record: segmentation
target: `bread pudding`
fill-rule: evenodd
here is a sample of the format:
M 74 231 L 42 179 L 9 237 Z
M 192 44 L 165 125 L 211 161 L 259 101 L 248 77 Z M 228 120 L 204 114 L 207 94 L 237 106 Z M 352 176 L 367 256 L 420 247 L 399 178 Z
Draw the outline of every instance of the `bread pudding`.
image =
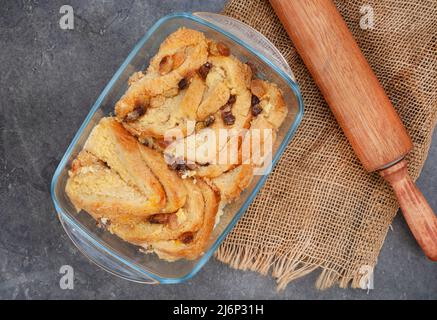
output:
M 221 208 L 237 199 L 250 183 L 257 170 L 265 165 L 277 132 L 288 112 L 281 93 L 275 84 L 257 78 L 249 63 L 244 63 L 234 56 L 226 44 L 209 39 L 201 32 L 182 28 L 168 36 L 152 59 L 147 70 L 134 73 L 128 81 L 128 89 L 115 105 L 114 115 L 102 118 L 92 131 L 83 148 L 72 163 L 66 187 L 66 193 L 77 210 L 88 212 L 100 226 L 124 240 L 156 253 L 160 258 L 172 261 L 180 259 L 197 259 L 207 247 Z M 267 136 L 258 134 L 267 131 Z

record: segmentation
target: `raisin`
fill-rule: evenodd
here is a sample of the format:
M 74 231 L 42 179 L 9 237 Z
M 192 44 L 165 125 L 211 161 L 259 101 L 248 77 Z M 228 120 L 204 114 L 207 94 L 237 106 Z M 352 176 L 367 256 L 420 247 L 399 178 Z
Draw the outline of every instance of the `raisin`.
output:
M 142 106 L 137 106 L 132 110 L 134 111 L 129 112 L 124 119 L 124 121 L 129 122 L 135 121 L 136 120 L 140 117 L 145 113 L 145 108 Z
M 188 168 L 186 163 L 179 163 L 176 168 L 177 171 L 186 171 Z
M 194 234 L 191 232 L 186 232 L 182 234 L 179 238 L 179 239 L 182 243 L 187 244 L 193 241 L 194 239 Z
M 178 88 L 181 90 L 185 89 L 187 87 L 188 83 L 187 79 L 185 78 L 184 78 L 180 80 L 178 84 Z
M 229 56 L 230 54 L 230 50 L 228 46 L 222 42 L 218 42 L 216 46 L 218 51 L 220 55 L 225 56 Z
M 198 71 L 199 75 L 205 80 L 209 72 L 212 67 L 212 64 L 208 62 L 207 62 L 201 66 Z
M 260 106 L 259 104 L 254 104 L 256 105 L 252 105 L 251 110 L 252 115 L 256 117 L 256 116 L 260 114 L 263 110 Z
M 184 160 L 178 159 L 173 159 L 170 165 L 169 164 L 170 169 L 177 171 L 177 172 L 182 173 L 188 169 L 188 167 Z
M 170 166 L 171 169 L 174 170 L 178 171 L 183 170 L 185 169 L 185 165 L 184 163 L 180 163 L 176 161 L 174 161 Z
M 232 105 L 234 104 L 236 100 L 236 96 L 234 95 L 230 95 L 230 96 L 227 103 L 223 106 L 220 108 L 223 121 L 226 125 L 233 125 L 235 122 L 235 117 L 232 113 Z
M 152 224 L 164 224 L 168 223 L 170 218 L 170 214 L 162 213 L 164 214 L 155 214 L 151 216 L 148 218 L 148 222 Z
M 222 112 L 222 117 L 225 124 L 228 125 L 233 125 L 235 122 L 235 116 L 230 112 L 224 112 L 223 114 Z
M 236 95 L 230 95 L 230 96 L 227 103 L 231 105 L 235 103 L 236 101 Z
M 215 122 L 215 118 L 214 115 L 209 115 L 205 120 L 204 122 L 206 127 L 208 127 L 214 123 Z
M 251 104 L 252 106 L 256 105 L 260 103 L 260 99 L 255 95 L 252 94 L 251 100 Z

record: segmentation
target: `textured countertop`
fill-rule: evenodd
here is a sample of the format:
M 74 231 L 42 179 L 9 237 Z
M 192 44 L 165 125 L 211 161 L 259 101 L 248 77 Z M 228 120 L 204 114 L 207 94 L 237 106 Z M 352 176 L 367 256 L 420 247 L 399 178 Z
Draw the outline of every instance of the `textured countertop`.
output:
M 54 170 L 74 135 L 101 91 L 138 40 L 159 17 L 175 11 L 220 11 L 225 1 L 180 0 L 176 1 L 97 1 L 72 0 L 68 2 L 75 11 L 75 29 L 67 31 L 59 28 L 60 8 L 65 1 L 19 1 L 7 0 L 2 2 L 0 13 L 0 134 L 0 299 L 23 298 L 31 299 L 62 298 L 95 299 L 100 298 L 167 299 L 187 298 L 212 299 L 253 298 L 264 299 L 383 299 L 399 299 L 414 298 L 437 299 L 437 265 L 426 260 L 411 236 L 402 217 L 397 216 L 388 235 L 375 271 L 374 282 L 375 289 L 367 293 L 361 290 L 335 288 L 320 292 L 314 288 L 317 272 L 291 283 L 285 291 L 277 292 L 274 279 L 251 272 L 234 270 L 214 259 L 210 260 L 195 278 L 183 284 L 173 285 L 149 286 L 129 282 L 108 274 L 91 263 L 74 247 L 64 232 L 57 218 L 49 193 L 49 186 Z M 433 208 L 437 210 L 437 139 L 435 139 L 430 154 L 418 183 Z M 73 290 L 62 290 L 59 285 L 60 276 L 59 269 L 63 264 L 74 267 L 75 279 Z

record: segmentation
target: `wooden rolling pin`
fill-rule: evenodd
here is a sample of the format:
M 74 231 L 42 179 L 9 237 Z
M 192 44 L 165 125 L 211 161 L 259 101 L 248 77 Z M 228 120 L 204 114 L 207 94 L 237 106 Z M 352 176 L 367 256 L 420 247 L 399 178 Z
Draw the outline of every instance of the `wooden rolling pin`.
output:
M 428 203 L 410 177 L 407 170 L 407 163 L 404 158 L 412 148 L 412 142 L 399 117 L 372 70 L 359 48 L 347 26 L 331 0 L 270 0 L 270 2 L 323 95 L 365 169 L 369 171 L 377 171 L 392 187 L 396 195 L 405 218 L 415 238 L 429 259 L 437 262 L 437 218 Z

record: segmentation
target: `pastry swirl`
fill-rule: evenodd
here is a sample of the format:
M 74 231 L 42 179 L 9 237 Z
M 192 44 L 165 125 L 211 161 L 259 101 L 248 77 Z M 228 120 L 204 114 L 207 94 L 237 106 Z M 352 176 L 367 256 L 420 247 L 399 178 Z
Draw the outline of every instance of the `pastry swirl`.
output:
M 160 258 L 172 261 L 180 259 L 196 259 L 205 251 L 211 238 L 220 207 L 237 199 L 251 182 L 256 168 L 262 165 L 264 160 L 253 161 L 250 155 L 256 151 L 249 148 L 249 162 L 244 152 L 244 143 L 252 139 L 249 132 L 253 129 L 269 129 L 273 142 L 279 129 L 287 114 L 287 108 L 280 91 L 276 85 L 256 78 L 249 66 L 236 58 L 226 44 L 207 39 L 201 32 L 189 29 L 181 28 L 170 35 L 161 45 L 158 52 L 151 60 L 146 72 L 139 71 L 130 76 L 128 89 L 115 106 L 115 117 L 105 117 L 94 127 L 83 148 L 72 163 L 65 191 L 77 211 L 84 210 L 108 230 L 122 239 L 155 252 Z M 221 140 L 215 139 L 210 146 L 214 151 L 207 155 L 198 153 L 196 149 L 203 141 L 198 138 L 207 133 L 220 134 L 224 130 L 232 133 Z M 165 139 L 174 132 L 178 132 L 177 138 L 170 141 Z M 220 158 L 225 154 L 225 164 L 215 160 Z M 268 144 L 266 139 L 260 139 L 260 145 Z

